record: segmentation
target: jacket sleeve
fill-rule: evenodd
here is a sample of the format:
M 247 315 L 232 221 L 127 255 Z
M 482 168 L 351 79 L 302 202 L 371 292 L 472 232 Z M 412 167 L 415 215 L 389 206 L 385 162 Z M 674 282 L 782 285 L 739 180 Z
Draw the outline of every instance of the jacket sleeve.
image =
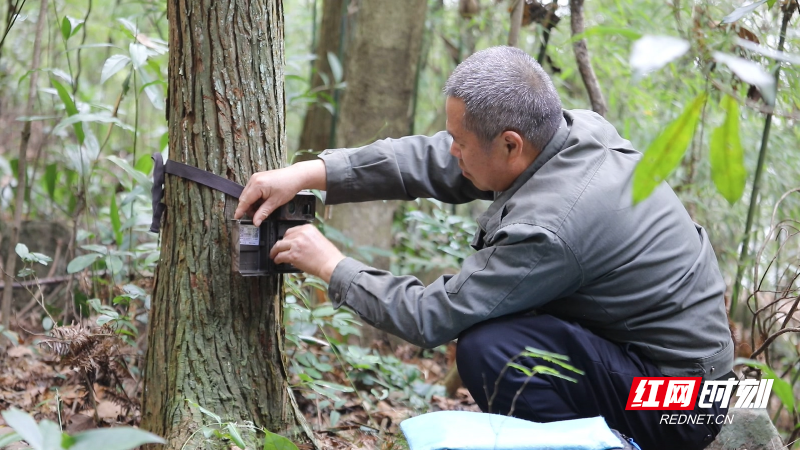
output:
M 583 283 L 583 276 L 576 258 L 568 246 L 558 237 L 544 228 L 528 225 L 513 225 L 498 232 L 499 238 L 495 245 L 480 250 L 466 259 L 459 273 L 455 275 L 445 275 L 426 287 L 416 278 L 409 276 L 394 276 L 387 272 L 370 267 L 350 258 L 344 260 L 335 267 L 329 287 L 329 293 L 335 307 L 346 305 L 359 314 L 364 321 L 422 347 L 434 347 L 457 337 L 460 332 L 479 322 L 496 317 L 527 311 L 539 307 L 552 300 L 573 293 Z
M 397 139 L 384 139 L 360 148 L 327 150 L 318 156 L 325 162 L 327 179 L 326 204 L 332 204 L 378 200 L 412 200 L 418 198 L 433 198 L 448 203 L 464 203 L 477 199 L 492 200 L 493 193 L 479 190 L 462 175 L 456 159 L 448 153 L 453 139 L 445 132 L 440 132 L 431 137 L 413 136 Z

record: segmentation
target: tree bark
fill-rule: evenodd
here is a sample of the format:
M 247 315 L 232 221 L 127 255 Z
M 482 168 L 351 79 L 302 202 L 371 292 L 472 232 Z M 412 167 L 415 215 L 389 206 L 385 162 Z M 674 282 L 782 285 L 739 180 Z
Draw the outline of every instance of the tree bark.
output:
M 573 48 L 579 70 L 590 99 L 592 110 L 604 117 L 607 112 L 608 108 L 592 66 L 585 38 L 573 42 Z M 584 0 L 570 0 L 570 8 L 572 35 L 575 36 L 584 33 L 584 15 L 583 8 Z
M 345 0 L 324 0 L 322 18 L 311 84 L 312 89 L 322 88 L 325 84 L 320 74 L 325 73 L 331 85 L 335 83 L 328 59 L 328 52 L 336 55 L 341 61 L 343 55 L 342 36 L 343 22 L 348 16 L 344 12 Z M 334 118 L 330 111 L 320 104 L 329 100 L 321 96 L 318 102 L 310 104 L 307 110 L 298 147 L 299 150 L 315 150 L 320 151 L 334 146 L 332 135 L 334 123 Z M 326 94 L 332 98 L 334 94 L 334 89 L 320 89 L 320 93 Z M 299 159 L 311 159 L 308 157 L 302 157 Z
M 295 440 L 304 438 L 302 417 L 293 406 L 293 398 L 287 387 L 287 376 L 283 350 L 282 305 L 279 277 L 244 278 L 231 270 L 231 221 L 236 201 L 217 191 L 175 176 L 166 176 L 165 188 L 166 213 L 162 229 L 161 257 L 155 276 L 145 369 L 142 427 L 168 439 L 168 448 L 179 449 L 208 418 L 188 404 L 190 400 L 222 417 L 223 421 L 249 422 Z M 168 113 L 170 159 L 204 169 L 244 185 L 253 172 L 282 167 L 285 160 L 283 14 L 281 0 L 169 0 L 170 45 Z M 196 433 L 187 448 L 207 447 L 201 433 Z

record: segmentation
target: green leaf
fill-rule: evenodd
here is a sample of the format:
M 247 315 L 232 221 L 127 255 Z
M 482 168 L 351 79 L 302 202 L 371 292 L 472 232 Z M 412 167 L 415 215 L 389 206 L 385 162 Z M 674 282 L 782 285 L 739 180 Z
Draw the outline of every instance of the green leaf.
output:
M 15 251 L 18 256 L 20 256 L 21 259 L 25 260 L 25 259 L 30 253 L 28 248 L 25 244 L 21 243 L 18 243 L 15 247 Z
M 771 9 L 775 3 L 777 1 L 775 0 L 767 0 L 768 9 Z
M 164 90 L 163 86 L 167 84 L 160 79 L 153 80 L 147 72 L 143 69 L 139 69 L 138 73 L 143 82 L 142 88 L 153 106 L 158 110 L 163 110 L 165 106 L 164 94 Z
M 149 188 L 153 180 L 147 176 L 130 165 L 127 160 L 112 155 L 107 157 L 107 159 L 117 165 L 130 175 L 136 182 Z
M 71 446 L 69 450 L 130 450 L 145 444 L 166 444 L 166 441 L 157 435 L 136 428 L 128 427 L 115 427 L 113 428 L 93 429 L 73 436 L 75 443 Z
M 739 123 L 739 109 L 737 101 L 729 95 L 725 95 L 721 101 L 721 106 L 726 112 L 725 121 L 712 132 L 710 144 L 710 157 L 712 178 L 718 190 L 730 204 L 734 204 L 742 196 L 746 181 L 746 172 L 744 166 L 744 155 L 740 140 Z
M 57 132 L 62 129 L 73 124 L 77 127 L 81 126 L 81 122 L 89 122 L 112 123 L 128 131 L 134 131 L 134 128 L 124 123 L 117 118 L 107 113 L 102 114 L 92 113 L 82 113 L 73 115 L 64 119 L 54 128 L 54 132 Z M 81 140 L 84 137 L 83 132 L 81 127 Z
M 91 254 L 81 255 L 75 258 L 68 264 L 67 268 L 67 272 L 71 274 L 79 272 L 83 270 L 88 267 L 103 255 L 95 253 L 89 253 Z
M 23 278 L 29 276 L 34 275 L 35 271 L 31 268 L 30 267 L 26 267 L 22 269 L 17 273 L 17 277 Z
M 143 155 L 135 162 L 134 168 L 145 175 L 149 175 L 153 168 L 154 164 L 152 159 L 150 155 Z
M 765 101 L 770 105 L 774 105 L 776 94 L 776 87 L 775 78 L 771 75 L 764 71 L 762 67 L 756 63 L 736 56 L 714 51 L 713 56 L 715 60 L 725 65 L 739 78 L 743 81 L 758 87 Z
M 42 420 L 39 424 L 39 428 L 43 438 L 43 450 L 62 450 L 62 433 L 59 425 L 49 420 Z
M 328 52 L 327 55 L 328 62 L 331 69 L 331 73 L 333 77 L 335 82 L 338 83 L 342 81 L 343 71 L 342 66 L 337 56 L 333 52 Z
M 722 19 L 722 23 L 725 24 L 736 22 L 745 16 L 751 13 L 761 5 L 768 1 L 766 0 L 759 0 L 755 2 L 738 8 L 733 11 L 733 12 L 726 16 Z
M 167 147 L 169 143 L 169 135 L 168 131 L 161 136 L 159 145 L 159 149 L 162 153 L 166 147 L 167 149 Z
M 64 41 L 68 40 L 71 34 L 72 28 L 71 29 L 71 24 L 67 17 L 63 17 L 60 29 L 61 31 L 62 37 Z
M 138 69 L 146 64 L 148 56 L 147 48 L 143 45 L 138 43 L 131 43 L 129 46 L 129 50 L 130 58 L 133 63 L 134 69 Z
M 100 83 L 102 84 L 129 64 L 131 60 L 129 56 L 123 55 L 111 55 L 105 62 L 102 69 L 101 74 L 101 78 Z
M 227 429 L 231 440 L 239 447 L 243 449 L 247 447 L 242 437 L 237 429 L 235 424 L 231 423 L 227 423 Z
M 516 363 L 515 363 L 510 362 L 506 365 L 512 368 L 516 369 L 520 371 L 526 376 L 530 377 L 533 376 L 533 372 L 528 368 Z
M 23 439 L 19 434 L 15 432 L 11 432 L 0 436 L 0 448 L 4 448 L 9 445 L 19 441 Z
M 633 202 L 637 203 L 647 198 L 659 184 L 667 178 L 680 162 L 692 138 L 707 96 L 705 92 L 696 97 L 676 120 L 669 124 L 650 145 L 635 169 L 633 180 Z
M 115 236 L 116 242 L 118 247 L 121 247 L 123 242 L 123 234 L 121 230 L 121 223 L 119 210 L 117 204 L 116 197 L 116 193 L 112 193 L 110 205 L 110 217 L 113 231 Z
M 634 42 L 631 53 L 630 62 L 634 78 L 638 79 L 649 73 L 654 71 L 660 68 L 683 55 L 690 47 L 689 42 L 679 38 L 668 36 L 656 36 L 646 35 Z
M 266 435 L 264 441 L 263 450 L 298 450 L 297 446 L 285 437 L 279 435 L 265 430 Z
M 794 396 L 792 387 L 788 382 L 777 376 L 777 374 L 766 364 L 755 360 L 743 358 L 737 358 L 734 362 L 734 366 L 744 364 L 761 370 L 768 379 L 773 379 L 773 390 L 790 413 L 794 412 L 796 407 L 796 402 Z
M 65 16 L 62 20 L 61 29 L 62 35 L 65 41 L 76 34 L 80 30 L 84 23 L 83 19 L 72 18 L 74 17 Z
M 35 449 L 43 449 L 43 437 L 40 430 L 32 416 L 18 409 L 13 407 L 1 413 L 7 425 L 14 429 L 29 445 Z
M 123 261 L 120 257 L 111 255 L 105 258 L 106 264 L 109 270 L 114 274 L 120 273 L 123 268 Z
M 64 105 L 67 112 L 68 116 L 74 116 L 78 114 L 78 110 L 68 90 L 59 82 L 55 78 L 51 77 L 51 81 Z M 73 125 L 77 137 L 80 144 L 83 144 L 85 137 L 81 122 L 80 120 L 79 120 L 68 123 Z M 59 130 L 58 125 L 54 131 L 56 132 Z M 66 121 L 62 121 L 63 124 Z M 65 128 L 68 125 L 64 125 Z
M 55 188 L 58 176 L 58 166 L 56 163 L 52 163 L 46 166 L 45 175 L 44 179 L 45 181 L 46 190 L 50 198 L 54 199 Z

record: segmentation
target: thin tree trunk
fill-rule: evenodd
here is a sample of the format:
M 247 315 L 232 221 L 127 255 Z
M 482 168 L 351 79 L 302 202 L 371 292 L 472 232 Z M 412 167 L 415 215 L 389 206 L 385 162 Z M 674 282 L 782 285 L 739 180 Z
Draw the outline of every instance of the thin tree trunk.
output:
M 415 74 L 421 50 L 427 2 L 423 0 L 411 0 L 400 2 L 389 0 L 361 0 L 356 35 L 347 57 L 347 86 L 342 103 L 340 120 L 337 129 L 337 147 L 360 146 L 385 137 L 402 137 L 410 132 L 411 116 Z M 370 202 L 357 204 L 338 205 L 332 208 L 332 216 L 329 223 L 353 240 L 355 246 L 366 246 L 389 250 L 392 242 L 391 228 L 397 202 Z M 389 259 L 385 257 L 376 257 L 370 264 L 383 269 L 389 269 Z
M 166 213 L 162 229 L 161 257 L 155 276 L 145 369 L 142 427 L 168 439 L 168 448 L 179 449 L 208 418 L 190 407 L 189 400 L 221 416 L 224 421 L 250 421 L 273 432 L 289 435 L 292 440 L 306 440 L 302 416 L 296 411 L 287 383 L 282 322 L 282 297 L 278 277 L 244 278 L 231 270 L 231 223 L 235 202 L 222 193 L 178 177 L 167 176 L 165 186 Z M 281 167 L 285 163 L 283 10 L 280 0 L 234 0 L 228 3 L 211 0 L 171 0 L 167 2 L 170 31 L 169 90 L 168 110 L 170 159 L 221 175 L 244 185 L 253 172 Z M 195 448 L 203 437 L 199 432 L 187 448 Z
M 510 19 L 510 29 L 508 41 L 508 45 L 514 47 L 518 47 L 519 33 L 521 28 L 525 3 L 525 0 L 515 0 Z
M 3 290 L 2 309 L 2 325 L 7 330 L 10 322 L 11 306 L 13 300 L 13 281 L 16 271 L 16 263 L 17 257 L 15 248 L 19 240 L 26 188 L 27 174 L 27 149 L 31 133 L 31 121 L 26 121 L 22 133 L 18 157 L 17 181 L 14 214 L 10 241 L 8 246 L 9 250 L 4 268 L 4 285 L 9 287 Z M 43 30 L 46 17 L 47 0 L 41 0 L 35 35 L 29 90 L 25 113 L 27 115 L 32 115 L 37 89 L 40 59 L 41 55 L 41 43 Z
M 330 84 L 335 83 L 328 59 L 328 53 L 336 55 L 342 63 L 343 50 L 342 29 L 347 18 L 344 0 L 323 0 L 323 12 L 311 85 L 312 89 L 318 89 L 325 86 L 323 78 L 320 74 L 325 74 Z M 334 123 L 332 113 L 321 104 L 330 100 L 320 95 L 318 101 L 309 105 L 304 121 L 303 128 L 298 147 L 299 150 L 323 150 L 333 147 L 332 134 Z M 327 94 L 332 98 L 334 94 L 334 89 L 320 89 L 320 94 Z M 302 160 L 311 158 L 304 156 L 298 159 Z
M 608 107 L 604 98 L 597 78 L 592 67 L 590 58 L 585 39 L 583 38 L 573 43 L 573 48 L 579 70 L 590 99 L 592 110 L 603 116 L 607 113 Z M 584 33 L 584 15 L 583 8 L 584 0 L 570 0 L 571 21 L 572 35 L 575 36 Z

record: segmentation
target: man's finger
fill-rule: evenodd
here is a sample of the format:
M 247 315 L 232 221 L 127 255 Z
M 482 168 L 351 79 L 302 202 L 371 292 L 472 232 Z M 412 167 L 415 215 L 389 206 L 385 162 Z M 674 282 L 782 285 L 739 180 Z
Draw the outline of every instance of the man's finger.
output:
M 284 239 L 281 239 L 275 243 L 270 251 L 270 258 L 274 260 L 277 255 L 283 252 L 285 252 L 291 249 L 291 242 Z
M 252 217 L 254 225 L 259 226 L 262 222 L 268 218 L 275 208 L 273 204 L 275 202 L 267 201 L 263 202 L 259 208 L 255 212 Z
M 253 187 L 248 183 L 248 186 L 245 187 L 242 193 L 239 198 L 239 203 L 235 212 L 234 216 L 235 220 L 241 218 L 248 210 L 253 203 L 260 199 L 261 195 L 260 190 Z

